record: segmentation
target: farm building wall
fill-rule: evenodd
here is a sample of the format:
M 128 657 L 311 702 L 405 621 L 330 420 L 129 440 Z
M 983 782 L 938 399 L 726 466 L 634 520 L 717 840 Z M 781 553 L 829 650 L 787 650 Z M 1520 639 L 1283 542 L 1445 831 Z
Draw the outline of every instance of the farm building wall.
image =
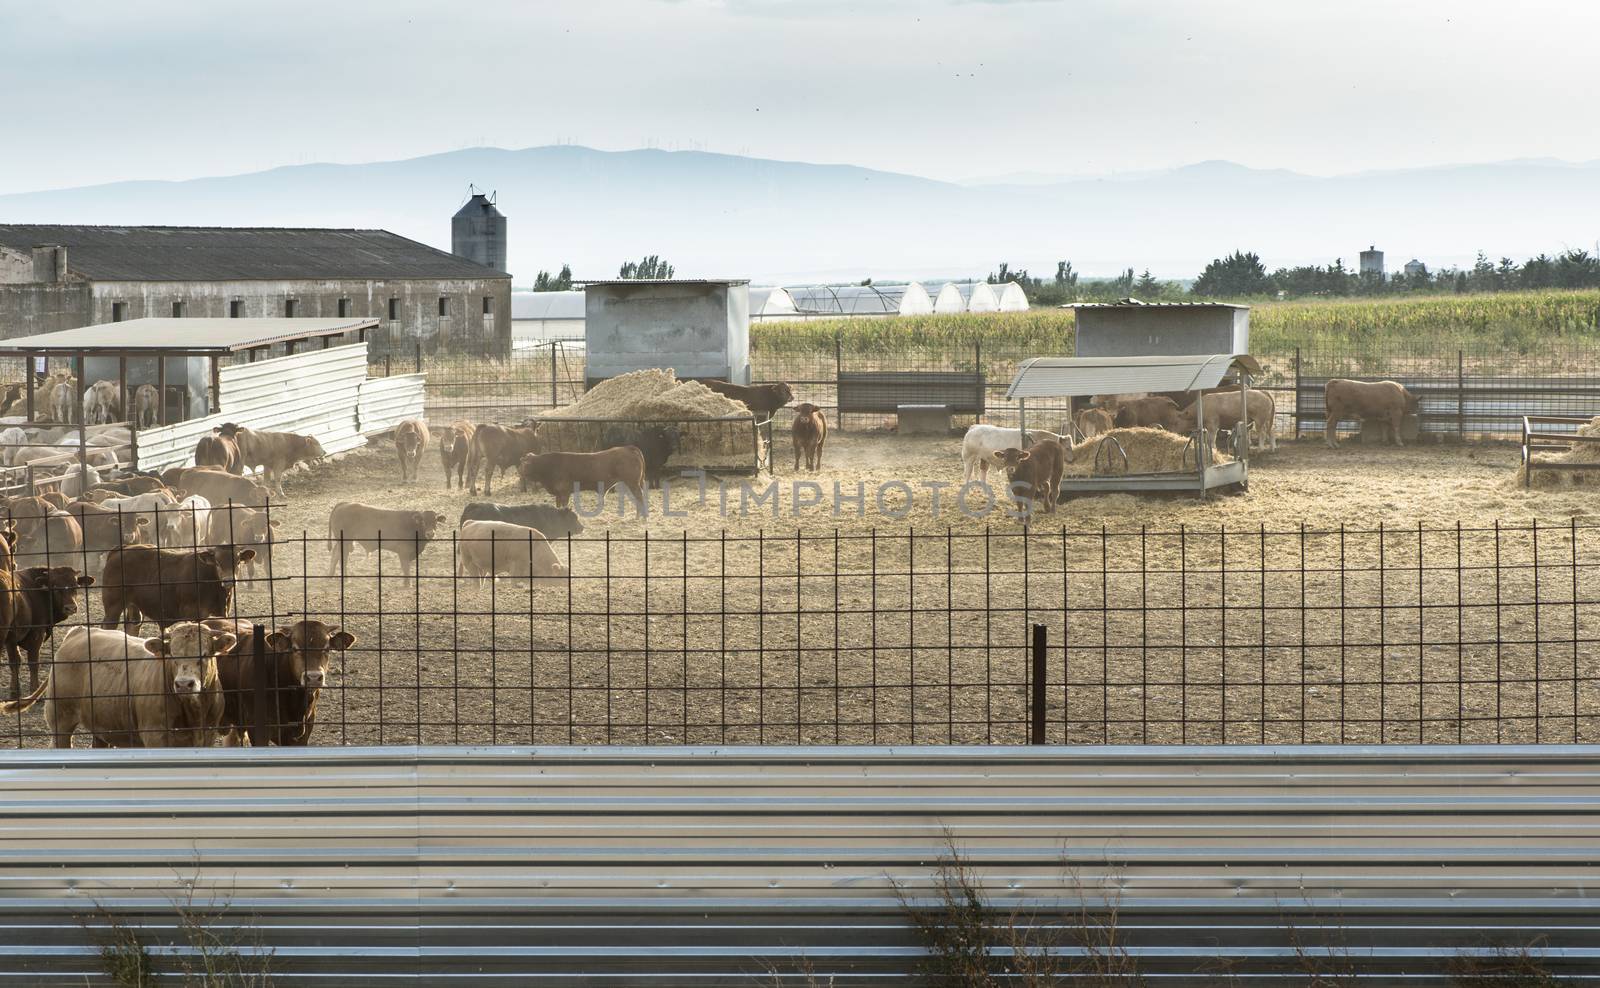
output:
M 592 382 L 647 368 L 671 368 L 682 378 L 722 378 L 738 384 L 750 383 L 748 286 L 742 284 L 642 282 L 636 285 L 614 284 L 590 285 L 586 293 L 586 375 Z
M 1076 357 L 1140 356 L 1249 353 L 1248 309 L 1219 306 L 1159 306 L 1109 305 L 1105 306 L 1081 306 L 1076 309 Z
M 91 324 L 93 307 L 91 287 L 88 282 L 64 282 L 0 283 L 0 338 L 9 338 L 83 327 Z

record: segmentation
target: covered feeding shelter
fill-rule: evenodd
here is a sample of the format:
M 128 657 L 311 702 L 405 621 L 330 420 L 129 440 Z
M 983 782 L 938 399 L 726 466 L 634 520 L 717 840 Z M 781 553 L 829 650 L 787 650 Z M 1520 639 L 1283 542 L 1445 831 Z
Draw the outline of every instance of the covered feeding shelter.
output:
M 1006 397 L 1017 402 L 1020 426 L 1026 436 L 1028 400 L 1074 398 L 1105 394 L 1192 392 L 1196 398 L 1196 431 L 1188 436 L 1179 459 L 1182 470 L 1151 470 L 1130 457 L 1118 433 L 1131 437 L 1131 430 L 1116 429 L 1084 444 L 1073 460 L 1092 454 L 1087 475 L 1064 475 L 1060 488 L 1066 492 L 1091 493 L 1179 491 L 1203 492 L 1226 487 L 1247 488 L 1249 436 L 1247 422 L 1232 424 L 1234 458 L 1219 462 L 1203 432 L 1205 394 L 1226 385 L 1240 389 L 1240 408 L 1245 407 L 1244 396 L 1250 376 L 1261 372 L 1254 358 L 1245 354 L 1098 357 L 1036 357 L 1023 362 L 1007 390 Z
M 130 448 L 119 453 L 118 462 L 140 469 L 155 469 L 188 461 L 196 438 L 228 419 L 257 429 L 279 429 L 317 436 L 331 455 L 355 447 L 367 436 L 421 410 L 422 375 L 401 375 L 367 382 L 367 335 L 380 321 L 369 317 L 336 318 L 145 318 L 90 326 L 0 341 L 0 357 L 21 358 L 25 432 L 84 425 L 88 390 L 97 388 L 95 410 L 99 419 L 76 431 L 83 446 L 90 431 L 107 428 L 122 430 Z M 69 382 L 74 400 L 53 407 L 46 391 Z M 145 388 L 144 417 L 140 416 L 140 388 Z

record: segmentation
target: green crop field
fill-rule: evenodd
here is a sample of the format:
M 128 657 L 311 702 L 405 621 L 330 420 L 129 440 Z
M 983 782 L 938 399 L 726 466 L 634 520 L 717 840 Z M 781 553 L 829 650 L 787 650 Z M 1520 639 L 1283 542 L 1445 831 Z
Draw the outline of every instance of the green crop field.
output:
M 1252 350 L 1279 353 L 1296 347 L 1335 346 L 1348 351 L 1385 350 L 1408 347 L 1490 349 L 1528 354 L 1559 340 L 1567 343 L 1600 341 L 1600 291 L 1563 291 L 1401 298 L 1254 303 L 1251 315 Z M 978 343 L 1070 353 L 1074 324 L 1071 309 L 1037 309 L 1023 312 L 765 322 L 752 327 L 752 346 L 767 351 L 833 349 L 835 338 L 847 353 L 867 353 L 883 349 L 935 349 Z

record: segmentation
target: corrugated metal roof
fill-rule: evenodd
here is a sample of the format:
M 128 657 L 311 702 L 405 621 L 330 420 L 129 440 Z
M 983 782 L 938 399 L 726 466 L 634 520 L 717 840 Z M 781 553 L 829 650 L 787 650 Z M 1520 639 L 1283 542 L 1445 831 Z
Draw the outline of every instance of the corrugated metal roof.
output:
M 583 291 L 558 291 L 554 292 L 514 292 L 511 298 L 513 320 L 583 320 L 586 316 L 586 301 Z
M 1008 399 L 1043 397 L 1065 397 L 1146 392 L 1189 391 L 1215 387 L 1236 366 L 1255 376 L 1262 372 L 1252 356 L 1219 354 L 1097 358 L 1047 357 L 1031 358 L 1022 364 L 1005 394 Z
M 584 280 L 573 283 L 588 286 L 604 286 L 619 285 L 623 286 L 640 285 L 749 285 L 749 279 L 709 279 L 703 278 L 689 279 L 672 278 L 674 279 L 614 279 Z
M 1224 971 L 1250 984 L 1292 983 L 1305 956 L 1325 956 L 1344 984 L 1433 983 L 1445 956 L 1493 943 L 1530 943 L 1553 973 L 1593 973 L 1600 951 L 1595 889 L 1600 883 L 1600 771 L 1591 745 L 1470 746 L 786 747 L 545 748 L 469 747 L 142 749 L 2 752 L 0 983 L 82 986 L 104 942 L 100 912 L 167 943 L 174 906 L 192 897 L 210 932 L 275 951 L 272 974 L 293 985 L 486 985 L 644 983 L 703 988 L 807 980 L 833 985 L 905 984 L 924 955 L 902 901 L 937 908 L 937 864 L 958 850 L 980 895 L 1041 945 L 1077 947 L 1061 914 L 1114 909 L 1116 940 L 1157 983 L 1203 981 L 1196 971 Z M 150 952 L 163 974 L 176 963 L 171 951 Z
M 0 246 L 27 253 L 40 244 L 66 246 L 68 270 L 96 281 L 207 281 L 303 279 L 497 279 L 510 275 L 383 230 L 363 229 L 53 225 L 8 225 L 0 225 Z
M 1215 302 L 1143 302 L 1131 297 L 1114 302 L 1097 302 L 1069 303 L 1061 307 L 1074 309 L 1083 308 L 1212 308 L 1249 309 L 1249 305 Z
M 0 341 L 0 354 L 22 350 L 66 352 L 183 350 L 197 352 L 227 353 L 289 341 L 335 336 L 378 326 L 377 318 L 144 318 L 9 339 Z

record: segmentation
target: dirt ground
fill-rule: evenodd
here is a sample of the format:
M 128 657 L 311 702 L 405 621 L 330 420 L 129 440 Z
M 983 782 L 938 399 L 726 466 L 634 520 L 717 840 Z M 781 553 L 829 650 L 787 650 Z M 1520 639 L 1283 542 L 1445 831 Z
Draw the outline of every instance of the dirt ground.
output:
M 1523 491 L 1510 482 L 1518 456 L 1513 444 L 1328 449 L 1309 439 L 1254 456 L 1249 492 L 1215 497 L 1116 495 L 1074 498 L 1027 529 L 998 510 L 981 519 L 951 509 L 961 480 L 960 440 L 835 431 L 818 474 L 796 476 L 786 436 L 776 442 L 778 502 L 750 503 L 772 478 L 728 477 L 674 482 L 669 506 L 655 491 L 647 518 L 611 499 L 581 538 L 555 546 L 572 571 L 565 580 L 474 585 L 453 578 L 453 522 L 471 495 L 444 489 L 436 452 L 429 450 L 420 483 L 400 484 L 392 446 L 363 450 L 288 478 L 271 578 L 240 589 L 237 613 L 271 624 L 306 612 L 343 625 L 361 639 L 342 659 L 319 710 L 318 742 L 1021 742 L 1026 736 L 1029 625 L 1047 626 L 1049 737 L 1077 741 L 1593 740 L 1599 636 L 1600 529 L 1589 528 L 1597 497 L 1581 489 Z M 348 579 L 326 577 L 325 518 L 337 500 L 443 511 L 452 529 L 424 554 L 422 579 L 404 584 L 391 557 L 354 556 Z M 36 713 L 10 718 L 8 732 L 40 745 L 43 723 Z M 794 511 L 795 479 L 818 481 L 817 504 Z M 834 484 L 865 499 L 831 512 Z M 493 500 L 530 500 L 501 478 Z M 937 514 L 925 481 L 946 482 Z

